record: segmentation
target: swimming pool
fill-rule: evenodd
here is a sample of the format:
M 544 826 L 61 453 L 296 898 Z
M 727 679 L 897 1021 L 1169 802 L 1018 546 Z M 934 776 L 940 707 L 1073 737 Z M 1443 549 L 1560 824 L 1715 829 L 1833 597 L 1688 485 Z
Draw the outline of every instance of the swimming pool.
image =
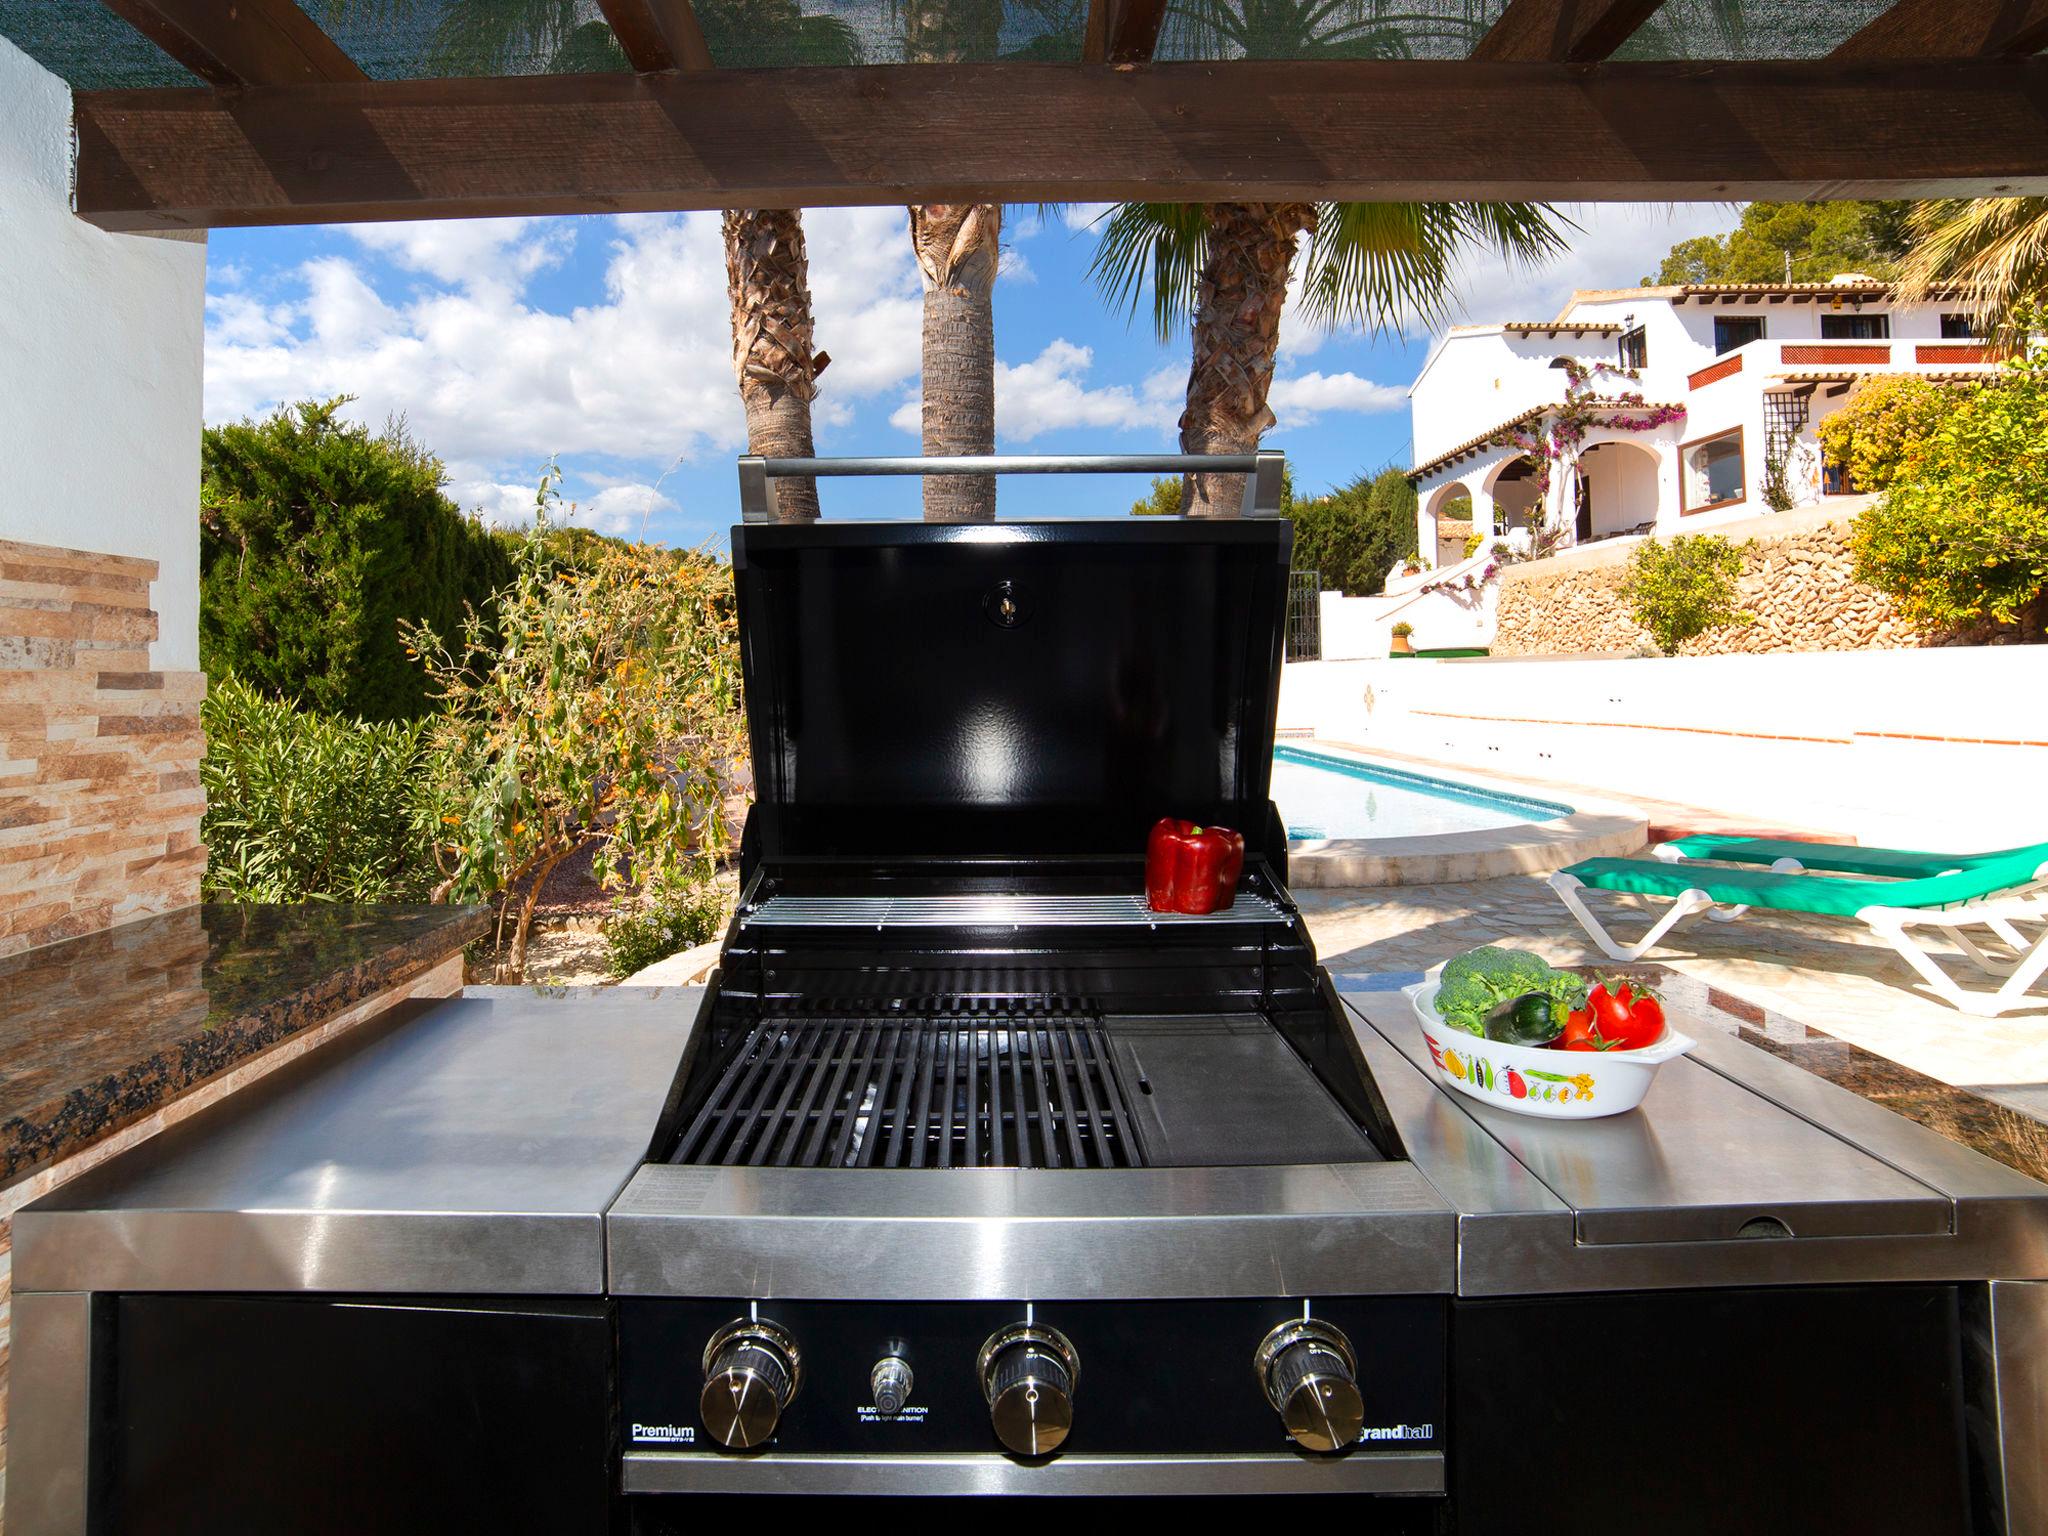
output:
M 1537 798 L 1489 792 L 1418 773 L 1374 765 L 1298 747 L 1279 746 L 1274 753 L 1272 796 L 1292 840 L 1318 840 L 1411 837 L 1502 828 L 1574 815 L 1572 806 Z

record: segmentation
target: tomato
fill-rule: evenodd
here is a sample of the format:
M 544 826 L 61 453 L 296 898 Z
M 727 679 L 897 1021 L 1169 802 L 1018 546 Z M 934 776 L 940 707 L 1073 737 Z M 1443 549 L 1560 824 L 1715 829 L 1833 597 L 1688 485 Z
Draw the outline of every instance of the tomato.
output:
M 1656 1043 L 1665 1033 L 1665 1019 L 1661 1004 L 1655 996 L 1646 993 L 1634 998 L 1629 1006 L 1626 1022 L 1615 1034 L 1616 1048 L 1626 1050 L 1642 1049 Z
M 1625 982 L 1596 985 L 1589 995 L 1588 1004 L 1601 1045 L 1595 1048 L 1634 1050 L 1650 1046 L 1662 1038 L 1665 1030 L 1665 1016 L 1659 999 L 1647 989 L 1637 993 Z
M 1626 983 L 1617 983 L 1612 991 L 1605 982 L 1595 985 L 1589 993 L 1587 1006 L 1601 1033 L 1610 1037 L 1618 1035 L 1626 1025 L 1629 1015 L 1631 992 Z
M 1590 1051 L 1610 1049 L 1612 1042 L 1606 1039 L 1597 1024 L 1590 1009 L 1574 1011 L 1568 1015 L 1565 1030 L 1556 1045 L 1566 1050 Z

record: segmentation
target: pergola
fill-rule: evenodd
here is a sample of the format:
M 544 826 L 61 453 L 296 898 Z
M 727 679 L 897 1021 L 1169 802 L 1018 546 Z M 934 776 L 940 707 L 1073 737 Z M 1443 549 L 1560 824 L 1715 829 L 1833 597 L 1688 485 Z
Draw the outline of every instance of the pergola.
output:
M 773 7 L 723 0 L 712 30 L 686 0 L 562 0 L 558 13 L 608 25 L 629 68 L 562 74 L 562 59 L 506 46 L 482 67 L 446 44 L 465 12 L 448 0 L 194 0 L 0 0 L 0 29 L 76 89 L 76 211 L 110 231 L 491 215 L 954 201 L 1830 198 L 2048 193 L 2048 0 L 1359 0 L 1333 14 L 1355 30 L 1343 49 L 1273 28 L 1274 0 L 1007 0 L 989 47 L 905 48 L 906 22 L 946 13 L 945 0 L 805 0 L 852 30 L 868 63 L 823 67 L 730 23 Z

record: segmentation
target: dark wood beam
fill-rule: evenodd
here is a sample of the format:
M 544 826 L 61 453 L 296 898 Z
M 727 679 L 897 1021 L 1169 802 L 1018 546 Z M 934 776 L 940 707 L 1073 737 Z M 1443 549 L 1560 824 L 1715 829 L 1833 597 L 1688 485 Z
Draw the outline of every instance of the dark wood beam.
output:
M 187 69 L 215 86 L 259 85 L 280 86 L 315 82 L 365 81 L 366 75 L 292 0 L 142 0 L 104 0 L 105 4 Z
M 690 0 L 598 0 L 598 5 L 634 70 L 643 72 L 679 69 L 697 71 L 715 67 Z
M 1115 0 L 1089 0 L 1084 26 L 1082 62 L 1099 64 L 1107 61 L 1108 36 Z
M 1847 60 L 1959 57 L 2030 54 L 2048 47 L 2048 0 L 1900 0 L 1838 46 L 1832 57 Z
M 2048 58 L 2001 59 L 1850 66 L 1828 61 L 1566 65 L 1414 61 L 1242 61 L 1129 66 L 991 63 L 402 81 L 272 88 L 78 92 L 77 210 L 110 230 L 489 215 L 944 202 L 1555 199 L 1692 200 L 2048 195 Z
M 1111 0 L 1111 18 L 1108 31 L 1107 60 L 1115 65 L 1149 62 L 1155 52 L 1167 9 L 1168 0 Z
M 1595 62 L 1608 58 L 1661 7 L 1665 0 L 1510 0 L 1510 4 L 1471 52 L 1474 60 L 1540 62 Z

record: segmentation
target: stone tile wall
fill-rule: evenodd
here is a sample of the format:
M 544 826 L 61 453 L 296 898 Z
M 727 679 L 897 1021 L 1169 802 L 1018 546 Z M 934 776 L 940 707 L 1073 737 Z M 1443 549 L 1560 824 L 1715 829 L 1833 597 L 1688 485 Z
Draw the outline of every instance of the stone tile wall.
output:
M 153 561 L 0 540 L 0 956 L 196 902 L 205 856 L 199 829 L 204 800 L 197 772 L 204 745 L 197 711 L 206 687 L 203 673 L 151 671 L 148 650 L 158 631 L 149 591 L 158 569 Z
M 1945 642 L 1919 633 L 1885 594 L 1854 580 L 1845 520 L 1792 529 L 1782 536 L 1756 535 L 1749 539 L 1737 588 L 1738 607 L 1754 616 L 1750 623 L 1721 626 L 1682 644 L 1681 655 L 1908 648 Z M 1543 561 L 1509 569 L 1501 586 L 1494 656 L 1626 653 L 1652 645 L 1646 632 L 1636 625 L 1618 591 L 1627 566 L 1620 557 L 1610 562 L 1579 564 Z

